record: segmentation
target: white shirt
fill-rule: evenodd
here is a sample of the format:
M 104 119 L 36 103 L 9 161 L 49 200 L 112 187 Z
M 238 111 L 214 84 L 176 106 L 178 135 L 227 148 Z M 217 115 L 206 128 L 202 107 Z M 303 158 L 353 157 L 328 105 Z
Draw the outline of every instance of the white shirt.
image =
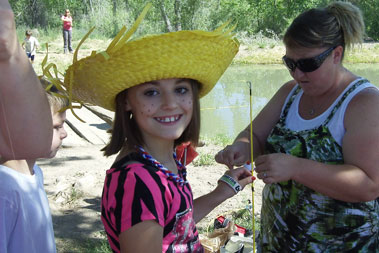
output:
M 39 43 L 37 39 L 35 37 L 31 36 L 30 37 L 29 39 L 25 38 L 24 41 L 25 46 L 25 50 L 27 53 L 31 53 L 31 55 L 35 55 L 36 53 L 36 49 L 39 45 Z
M 34 167 L 34 175 L 25 175 L 5 166 L 0 165 L 0 253 L 45 253 L 56 252 L 52 220 L 50 210 L 46 193 L 43 186 L 43 174 L 41 169 L 36 164 Z
M 300 90 L 293 102 L 289 110 L 285 123 L 286 127 L 294 131 L 300 131 L 305 130 L 312 129 L 319 126 L 324 123 L 327 118 L 330 114 L 333 109 L 346 91 L 357 82 L 363 78 L 358 78 L 348 85 L 345 89 L 328 109 L 320 115 L 312 119 L 308 120 L 302 118 L 299 113 L 299 103 L 301 98 L 303 94 L 303 90 Z M 344 135 L 346 131 L 344 125 L 344 118 L 347 107 L 349 103 L 354 97 L 357 94 L 364 89 L 370 87 L 376 87 L 372 84 L 368 82 L 362 84 L 349 94 L 344 101 L 328 124 L 328 127 L 333 137 L 341 147 Z M 287 98 L 285 103 L 286 105 L 288 101 L 297 87 L 297 84 L 295 86 Z M 284 105 L 282 111 L 285 107 Z

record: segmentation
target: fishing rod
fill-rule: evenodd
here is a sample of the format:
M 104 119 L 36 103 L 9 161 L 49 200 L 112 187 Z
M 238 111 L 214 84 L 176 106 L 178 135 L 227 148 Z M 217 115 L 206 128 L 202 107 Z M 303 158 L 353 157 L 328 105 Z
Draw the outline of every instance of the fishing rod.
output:
M 253 159 L 253 125 L 252 123 L 253 119 L 253 115 L 252 96 L 252 83 L 249 81 L 247 81 L 248 87 L 249 85 L 250 111 L 250 157 L 251 161 L 250 165 L 252 176 L 254 171 L 253 168 L 253 163 L 252 165 Z M 254 192 L 254 180 L 251 184 L 252 194 L 252 218 L 253 246 L 253 252 L 256 252 L 255 233 L 255 215 Z

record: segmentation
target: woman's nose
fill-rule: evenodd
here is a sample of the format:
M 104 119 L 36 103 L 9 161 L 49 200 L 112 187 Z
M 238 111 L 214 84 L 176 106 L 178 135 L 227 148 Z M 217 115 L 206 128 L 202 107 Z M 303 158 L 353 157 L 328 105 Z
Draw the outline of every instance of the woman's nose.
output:
M 297 68 L 293 71 L 291 71 L 291 74 L 294 79 L 297 80 L 304 76 L 304 72 L 300 70 L 300 69 L 296 67 Z

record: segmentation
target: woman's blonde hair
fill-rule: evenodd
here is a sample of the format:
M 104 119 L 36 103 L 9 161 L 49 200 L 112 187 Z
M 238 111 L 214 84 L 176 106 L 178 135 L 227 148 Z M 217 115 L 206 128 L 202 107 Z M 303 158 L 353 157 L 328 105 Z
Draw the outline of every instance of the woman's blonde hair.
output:
M 348 2 L 337 1 L 330 4 L 324 8 L 314 8 L 304 12 L 297 17 L 288 28 L 284 36 L 283 41 L 286 47 L 292 48 L 301 47 L 312 48 L 329 47 L 341 45 L 344 49 L 353 47 L 355 44 L 359 44 L 363 42 L 363 38 L 365 31 L 365 27 L 362 14 L 359 8 Z

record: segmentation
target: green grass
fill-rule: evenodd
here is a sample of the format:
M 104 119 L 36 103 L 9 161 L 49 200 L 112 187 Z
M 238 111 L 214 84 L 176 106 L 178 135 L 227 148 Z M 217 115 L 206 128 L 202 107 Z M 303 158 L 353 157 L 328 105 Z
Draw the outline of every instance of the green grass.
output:
M 212 144 L 218 146 L 224 147 L 227 145 L 232 144 L 234 138 L 230 137 L 225 134 L 223 134 L 219 133 L 214 136 L 210 137 L 208 136 L 201 136 L 200 139 L 203 142 L 207 144 L 211 143 Z
M 100 238 L 98 239 L 72 239 L 64 238 L 66 239 L 56 238 L 57 245 L 59 245 L 59 247 L 58 251 L 61 252 L 66 252 L 89 253 L 112 253 L 112 251 L 106 238 L 105 232 L 100 232 Z
M 207 166 L 212 165 L 216 163 L 214 157 L 214 155 L 212 154 L 199 153 L 199 156 L 194 159 L 192 163 L 195 167 L 202 166 Z
M 95 244 L 90 242 L 87 244 L 86 248 L 86 252 L 91 253 L 111 253 L 113 252 L 110 247 L 107 239 L 104 239 L 99 242 Z

